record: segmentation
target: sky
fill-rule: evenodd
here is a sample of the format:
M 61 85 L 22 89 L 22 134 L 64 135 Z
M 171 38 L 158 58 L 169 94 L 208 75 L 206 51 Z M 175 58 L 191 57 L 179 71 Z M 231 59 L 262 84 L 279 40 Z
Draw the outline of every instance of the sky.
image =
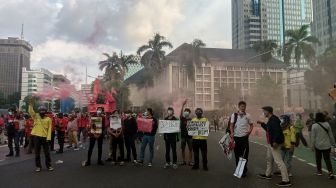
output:
M 231 48 L 231 0 L 0 0 L 0 38 L 15 37 L 20 37 L 22 22 L 24 26 L 24 39 L 30 42 L 34 47 L 31 59 L 31 68 L 46 68 L 55 73 L 64 74 L 76 84 L 85 83 L 85 67 L 88 66 L 88 74 L 93 77 L 104 74 L 98 68 L 98 62 L 105 59 L 102 53 L 123 52 L 127 54 L 135 54 L 138 47 L 146 43 L 156 33 L 163 35 L 176 47 L 185 42 L 190 43 L 196 38 L 203 40 L 208 47 Z M 92 77 L 87 79 L 91 81 Z

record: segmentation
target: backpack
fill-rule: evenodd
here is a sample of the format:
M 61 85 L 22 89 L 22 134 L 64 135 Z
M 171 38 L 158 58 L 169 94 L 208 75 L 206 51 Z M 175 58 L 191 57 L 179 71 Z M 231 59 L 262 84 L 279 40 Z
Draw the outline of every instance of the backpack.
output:
M 231 134 L 230 128 L 231 120 L 232 115 L 231 117 L 230 115 L 230 118 L 229 118 L 227 127 L 226 132 L 227 133 Z M 238 117 L 238 113 L 234 113 L 234 124 L 233 122 L 234 126 L 235 126 L 237 122 Z

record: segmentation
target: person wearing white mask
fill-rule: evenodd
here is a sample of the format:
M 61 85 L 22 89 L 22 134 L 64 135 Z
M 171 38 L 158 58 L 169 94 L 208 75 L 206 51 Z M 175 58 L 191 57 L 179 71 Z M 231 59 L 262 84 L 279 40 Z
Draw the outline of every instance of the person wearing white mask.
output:
M 192 151 L 193 153 L 192 146 L 192 136 L 190 136 L 189 137 L 187 128 L 188 122 L 192 121 L 191 120 L 190 115 L 191 114 L 191 110 L 189 108 L 185 108 L 186 103 L 187 105 L 187 101 L 186 99 L 183 103 L 180 116 L 181 124 L 180 123 L 181 135 L 181 149 L 183 162 L 182 165 L 186 165 L 193 166 L 192 159 Z M 187 145 L 188 147 L 188 155 L 186 158 L 186 151 L 185 153 L 186 147 Z
M 176 145 L 179 138 L 178 137 L 178 133 L 165 133 L 164 136 L 166 151 L 166 156 L 165 154 L 166 159 L 166 163 L 164 167 L 164 168 L 168 168 L 171 166 L 175 169 L 177 169 L 177 158 Z M 173 121 L 178 119 L 174 116 L 174 109 L 171 107 L 169 107 L 167 111 L 168 116 L 164 119 L 167 120 L 171 120 Z M 170 154 L 170 150 L 172 150 L 173 157 L 173 161 L 171 164 Z

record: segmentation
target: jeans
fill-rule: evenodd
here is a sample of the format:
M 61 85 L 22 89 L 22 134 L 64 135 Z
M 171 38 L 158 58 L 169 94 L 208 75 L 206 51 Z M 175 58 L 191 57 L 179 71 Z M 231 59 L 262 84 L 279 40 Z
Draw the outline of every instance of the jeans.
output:
M 43 149 L 45 156 L 46 160 L 45 158 L 46 167 L 48 168 L 51 167 L 51 160 L 49 148 L 49 145 L 46 138 L 44 137 L 34 136 L 35 152 L 35 159 L 36 167 L 42 168 L 41 167 L 41 159 L 40 157 L 41 147 L 43 147 Z
M 176 143 L 177 145 L 176 140 L 172 140 L 166 139 L 168 140 L 165 140 L 166 153 L 165 158 L 166 156 L 166 162 L 169 163 L 171 162 L 170 155 L 170 150 L 172 150 L 173 158 L 173 164 L 176 164 L 177 162 L 177 158 L 176 145 Z
M 124 137 L 126 150 L 127 152 L 126 159 L 127 161 L 131 161 L 131 153 L 132 153 L 134 161 L 135 160 L 137 160 L 137 156 L 135 143 L 136 135 L 125 135 Z
M 34 146 L 33 141 L 34 143 L 34 136 L 32 135 L 28 136 L 28 134 L 26 134 L 25 139 L 25 141 L 24 148 L 28 147 L 28 153 L 31 153 Z
M 20 153 L 19 138 L 18 132 L 13 132 L 15 133 L 8 134 L 8 145 L 10 153 L 11 154 L 15 153 L 13 151 L 13 141 L 15 146 L 16 155 L 19 155 Z
M 150 155 L 149 159 L 149 163 L 152 163 L 153 162 L 154 154 L 154 148 L 155 136 L 152 136 L 144 135 L 142 141 L 140 153 L 140 161 L 144 161 L 145 154 L 145 150 L 147 146 L 148 143 L 149 146 Z
M 281 151 L 281 155 L 284 162 L 286 166 L 288 172 L 290 173 L 292 169 L 292 160 L 294 152 L 289 150 L 290 149 L 282 149 Z
M 246 174 L 248 170 L 247 167 L 248 158 L 249 154 L 249 137 L 247 136 L 243 137 L 234 137 L 235 145 L 234 151 L 235 155 L 236 165 L 237 167 L 239 160 L 239 158 L 242 157 L 247 160 L 244 170 L 243 174 Z
M 24 128 L 23 130 L 19 130 L 18 132 L 19 144 L 22 145 L 23 145 L 25 133 L 25 132 Z
M 78 129 L 78 133 L 77 138 L 78 142 L 80 142 L 80 136 L 82 133 L 83 137 L 83 142 L 86 142 L 87 132 L 86 128 L 85 127 L 81 127 Z
M 102 155 L 102 151 L 103 139 L 104 138 L 103 133 L 99 138 L 91 137 L 90 140 L 88 154 L 87 158 L 87 162 L 91 163 L 91 158 L 93 150 L 93 149 L 95 145 L 96 139 L 98 143 L 98 162 L 101 162 Z
M 301 131 L 300 133 L 296 133 L 296 147 L 298 147 L 300 143 L 300 139 L 302 143 L 302 144 L 307 147 L 307 143 L 306 140 L 303 135 Z
M 207 140 L 203 140 L 193 139 L 193 144 L 194 160 L 194 165 L 195 167 L 199 167 L 199 150 L 201 151 L 203 162 L 203 168 L 207 167 L 208 160 L 207 159 Z
M 124 161 L 124 142 L 123 138 L 112 138 L 112 158 L 113 162 L 117 162 L 117 148 L 119 148 L 120 156 L 120 161 Z
M 285 164 L 283 160 L 281 155 L 281 151 L 280 147 L 276 148 L 276 149 L 272 147 L 269 145 L 267 148 L 267 157 L 266 155 L 267 166 L 265 175 L 270 177 L 273 170 L 273 163 L 275 162 L 277 166 L 281 173 L 283 183 L 284 182 L 289 182 L 289 178 L 287 169 Z
M 330 155 L 331 149 L 324 150 L 320 150 L 315 148 L 315 154 L 317 170 L 318 172 L 322 172 L 321 167 L 322 169 L 322 156 L 323 156 L 325 163 L 327 167 L 327 171 L 328 170 L 330 174 L 331 172 L 332 174 L 333 170 L 331 162 Z
M 59 152 L 63 152 L 64 144 L 64 140 L 65 132 L 63 131 L 57 131 L 58 145 L 59 143 L 60 149 L 59 147 Z

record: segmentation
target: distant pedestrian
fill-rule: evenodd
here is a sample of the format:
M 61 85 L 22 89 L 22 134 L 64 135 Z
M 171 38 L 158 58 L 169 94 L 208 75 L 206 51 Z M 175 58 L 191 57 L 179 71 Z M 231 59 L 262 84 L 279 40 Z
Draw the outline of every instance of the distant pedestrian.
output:
M 325 162 L 328 170 L 329 172 L 329 179 L 334 179 L 333 169 L 332 166 L 330 158 L 331 147 L 335 146 L 335 140 L 333 136 L 331 128 L 328 122 L 326 122 L 325 115 L 322 113 L 316 113 L 316 123 L 313 125 L 312 130 L 312 150 L 315 151 L 316 162 L 317 170 L 317 174 L 318 176 L 322 176 L 322 167 L 321 163 L 322 157 L 323 156 Z
M 298 147 L 300 143 L 300 140 L 305 147 L 307 147 L 308 146 L 306 140 L 303 135 L 303 130 L 304 126 L 303 123 L 302 116 L 301 114 L 296 114 L 296 120 L 294 125 L 296 132 L 296 147 Z
M 259 174 L 259 177 L 265 179 L 272 179 L 271 175 L 273 170 L 273 162 L 275 162 L 277 166 L 281 173 L 282 178 L 281 182 L 276 185 L 281 186 L 290 186 L 292 185 L 289 179 L 288 172 L 285 164 L 282 158 L 281 153 L 281 146 L 284 142 L 284 137 L 283 132 L 281 126 L 281 122 L 279 118 L 273 114 L 273 108 L 269 106 L 268 106 L 261 108 L 263 109 L 263 113 L 266 118 L 268 118 L 268 122 L 267 123 L 259 121 L 258 122 L 266 132 L 267 142 L 269 144 L 267 150 L 267 154 L 266 158 L 267 164 L 266 173 L 264 174 Z
M 306 126 L 308 130 L 309 135 L 309 139 L 311 142 L 311 134 L 312 126 L 315 122 L 314 115 L 313 113 L 310 113 L 308 118 L 306 122 Z

